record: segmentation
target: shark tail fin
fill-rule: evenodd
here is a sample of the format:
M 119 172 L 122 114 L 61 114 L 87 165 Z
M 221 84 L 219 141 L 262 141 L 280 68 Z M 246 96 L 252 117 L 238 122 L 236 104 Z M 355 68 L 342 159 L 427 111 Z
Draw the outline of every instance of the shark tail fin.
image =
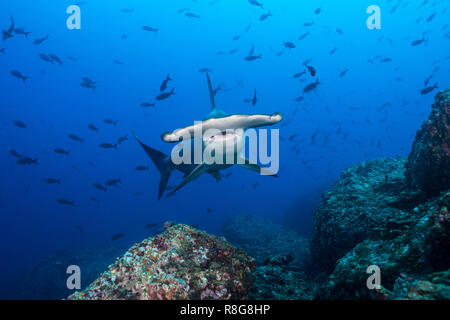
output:
M 141 146 L 150 158 L 160 172 L 160 181 L 158 191 L 158 200 L 160 200 L 163 195 L 166 188 L 172 171 L 172 167 L 170 165 L 171 161 L 168 161 L 168 156 L 161 152 L 148 146 L 141 141 L 136 135 L 133 130 L 133 135 L 136 140 Z
M 214 110 L 216 108 L 214 96 L 214 89 L 213 91 L 211 80 L 208 73 L 206 73 L 206 74 L 208 85 L 209 94 L 210 98 L 211 106 L 211 110 Z

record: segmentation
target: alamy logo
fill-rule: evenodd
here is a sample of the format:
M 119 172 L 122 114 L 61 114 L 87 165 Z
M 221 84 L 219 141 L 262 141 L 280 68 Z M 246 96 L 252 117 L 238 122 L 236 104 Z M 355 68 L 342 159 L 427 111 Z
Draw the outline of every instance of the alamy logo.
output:
M 81 271 L 79 266 L 75 265 L 71 265 L 66 269 L 66 273 L 71 275 L 67 278 L 66 285 L 69 290 L 76 290 L 74 289 L 80 290 L 81 288 Z
M 367 268 L 366 272 L 367 274 L 371 274 L 368 278 L 366 282 L 367 287 L 370 291 L 375 289 L 377 290 L 381 289 L 381 271 L 378 265 L 371 265 Z
M 71 30 L 77 29 L 77 30 L 81 29 L 81 10 L 79 6 L 75 5 L 71 5 L 67 8 L 66 13 L 70 15 L 66 20 L 66 24 L 68 29 Z
M 367 28 L 371 30 L 377 29 L 381 29 L 381 10 L 379 6 L 375 5 L 372 5 L 367 8 L 367 14 L 368 14 L 372 15 L 367 19 Z
M 277 173 L 279 169 L 279 129 L 270 129 L 270 143 L 269 145 L 268 129 L 261 129 L 257 130 L 252 128 L 246 130 L 240 129 L 228 129 L 222 130 L 214 129 L 210 129 L 203 131 L 201 122 L 194 122 L 195 129 L 192 137 L 191 132 L 184 132 L 181 136 L 181 142 L 172 149 L 171 156 L 171 161 L 176 165 L 186 164 L 229 165 L 243 165 L 249 162 L 255 164 L 259 163 L 264 166 L 260 171 L 260 175 L 272 175 Z M 247 149 L 248 143 L 248 159 L 243 155 Z

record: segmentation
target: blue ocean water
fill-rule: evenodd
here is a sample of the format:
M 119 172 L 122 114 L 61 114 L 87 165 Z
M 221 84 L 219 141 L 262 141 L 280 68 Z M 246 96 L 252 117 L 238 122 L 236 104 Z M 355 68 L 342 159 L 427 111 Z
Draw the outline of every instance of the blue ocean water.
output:
M 5 1 L 0 1 L 0 28 L 7 32 L 13 16 L 15 27 L 31 32 L 28 36 L 12 31 L 12 37 L 0 42 L 1 95 L 0 122 L 0 154 L 3 182 L 0 187 L 0 255 L 2 259 L 0 270 L 1 297 L 8 297 L 8 286 L 30 265 L 57 252 L 101 246 L 128 247 L 152 234 L 144 225 L 172 221 L 194 225 L 220 236 L 223 222 L 233 214 L 249 213 L 286 224 L 307 238 L 311 232 L 313 212 L 320 200 L 320 194 L 328 189 L 344 168 L 361 161 L 378 157 L 407 156 L 416 130 L 428 115 L 434 94 L 420 94 L 423 89 L 435 84 L 441 89 L 449 83 L 450 55 L 449 1 L 376 0 L 314 1 L 264 0 L 264 9 L 243 0 L 115 1 L 89 0 L 78 3 L 81 10 L 81 30 L 69 30 L 66 25 L 68 1 Z M 229 114 L 283 113 L 283 122 L 272 127 L 280 129 L 279 178 L 267 177 L 235 166 L 226 170 L 220 182 L 204 174 L 167 199 L 157 200 L 159 172 L 131 134 L 133 130 L 148 145 L 169 155 L 173 146 L 162 141 L 161 134 L 206 118 L 211 109 L 205 73 L 202 69 L 207 67 L 214 87 L 221 86 L 215 98 L 217 107 Z M 175 94 L 151 107 L 140 107 L 143 102 L 153 103 L 168 73 L 173 80 L 168 83 L 168 91 L 174 88 Z M 381 29 L 370 30 L 366 24 L 370 4 L 381 8 Z M 39 164 L 19 165 L 10 150 L 37 160 Z M 119 177 L 122 182 L 103 191 L 92 186 Z M 115 144 L 118 138 L 125 135 L 129 138 L 114 150 L 98 147 L 103 142 Z M 79 86 L 84 76 L 96 82 L 96 90 Z M 58 56 L 63 63 L 43 61 L 39 54 Z M 181 182 L 182 174 L 176 171 L 168 184 L 175 186 Z M 262 59 L 244 60 L 253 46 Z M 303 93 L 303 88 L 317 80 L 321 82 L 312 92 Z M 10 74 L 14 69 L 29 77 L 25 82 Z M 242 101 L 253 97 L 256 88 L 258 100 L 256 105 Z M 56 199 L 72 200 L 77 206 L 61 205 Z M 304 64 L 306 60 L 318 73 L 313 77 Z M 55 147 L 70 151 L 69 155 L 54 153 Z M 69 133 L 83 138 L 83 143 L 69 139 Z M 60 184 L 46 184 L 48 178 L 60 179 Z M 126 235 L 114 242 L 111 236 L 122 232 Z M 157 32 L 142 30 L 143 25 L 158 28 Z M 117 125 L 104 123 L 105 118 L 117 121 Z M 95 124 L 99 132 L 88 129 L 88 124 Z M 48 35 L 48 39 L 39 44 L 32 43 Z M 148 170 L 138 171 L 136 166 L 149 166 Z M 261 16 L 270 11 L 272 15 L 261 21 Z M 26 128 L 15 125 L 15 121 L 24 122 Z M 286 42 L 292 42 L 296 48 L 287 48 Z M 417 45 L 411 43 L 420 39 L 427 40 Z M 188 11 L 200 17 L 185 16 Z M 301 77 L 292 76 L 305 71 Z

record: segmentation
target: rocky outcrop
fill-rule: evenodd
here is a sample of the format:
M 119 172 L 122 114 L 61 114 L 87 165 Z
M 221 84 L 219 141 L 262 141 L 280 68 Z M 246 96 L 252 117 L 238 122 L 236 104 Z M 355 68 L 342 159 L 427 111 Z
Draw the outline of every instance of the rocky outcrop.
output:
M 159 299 L 241 299 L 246 298 L 253 279 L 254 265 L 253 259 L 241 250 L 234 247 L 225 240 L 195 229 L 187 225 L 166 223 L 164 233 L 145 240 L 133 246 L 86 289 L 71 295 L 69 299 Z
M 315 214 L 314 230 L 311 245 L 311 252 L 314 263 L 314 270 L 329 273 L 333 271 L 337 260 L 343 257 L 359 243 L 365 240 L 393 240 L 417 222 L 417 216 L 411 215 L 413 208 L 424 199 L 423 193 L 408 188 L 404 175 L 406 160 L 402 158 L 388 159 L 377 159 L 366 161 L 345 169 L 340 178 L 329 192 L 324 193 L 322 202 L 319 206 Z
M 417 132 L 413 147 L 408 159 L 406 175 L 408 183 L 413 187 L 420 188 L 430 195 L 435 195 L 442 191 L 450 188 L 450 87 L 446 90 L 438 93 L 435 98 L 435 102 L 432 106 L 432 111 L 429 117 Z
M 316 280 L 321 283 L 315 298 L 325 299 L 448 299 L 450 287 L 448 279 L 450 264 L 450 194 L 448 180 L 450 167 L 449 138 L 449 90 L 438 93 L 431 115 L 419 131 L 411 153 L 408 160 L 400 158 L 390 159 L 375 159 L 360 163 L 345 170 L 330 192 L 325 193 L 321 204 L 316 212 L 313 235 L 311 243 L 311 262 L 310 269 L 316 272 Z M 368 288 L 366 282 L 368 277 L 367 268 L 373 264 L 380 268 L 381 288 L 374 290 Z

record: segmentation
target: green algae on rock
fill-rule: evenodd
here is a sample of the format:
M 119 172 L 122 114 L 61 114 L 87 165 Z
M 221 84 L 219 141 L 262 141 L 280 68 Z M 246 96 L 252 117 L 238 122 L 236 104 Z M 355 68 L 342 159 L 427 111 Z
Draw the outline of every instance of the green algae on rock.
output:
M 237 249 L 225 240 L 183 224 L 166 223 L 165 232 L 134 245 L 121 257 L 116 260 L 100 277 L 84 290 L 74 294 L 68 299 L 92 299 L 97 300 L 136 299 L 151 300 L 174 299 L 187 299 L 191 300 L 208 299 L 245 299 L 253 280 L 252 274 L 255 269 L 253 259 L 240 249 Z

